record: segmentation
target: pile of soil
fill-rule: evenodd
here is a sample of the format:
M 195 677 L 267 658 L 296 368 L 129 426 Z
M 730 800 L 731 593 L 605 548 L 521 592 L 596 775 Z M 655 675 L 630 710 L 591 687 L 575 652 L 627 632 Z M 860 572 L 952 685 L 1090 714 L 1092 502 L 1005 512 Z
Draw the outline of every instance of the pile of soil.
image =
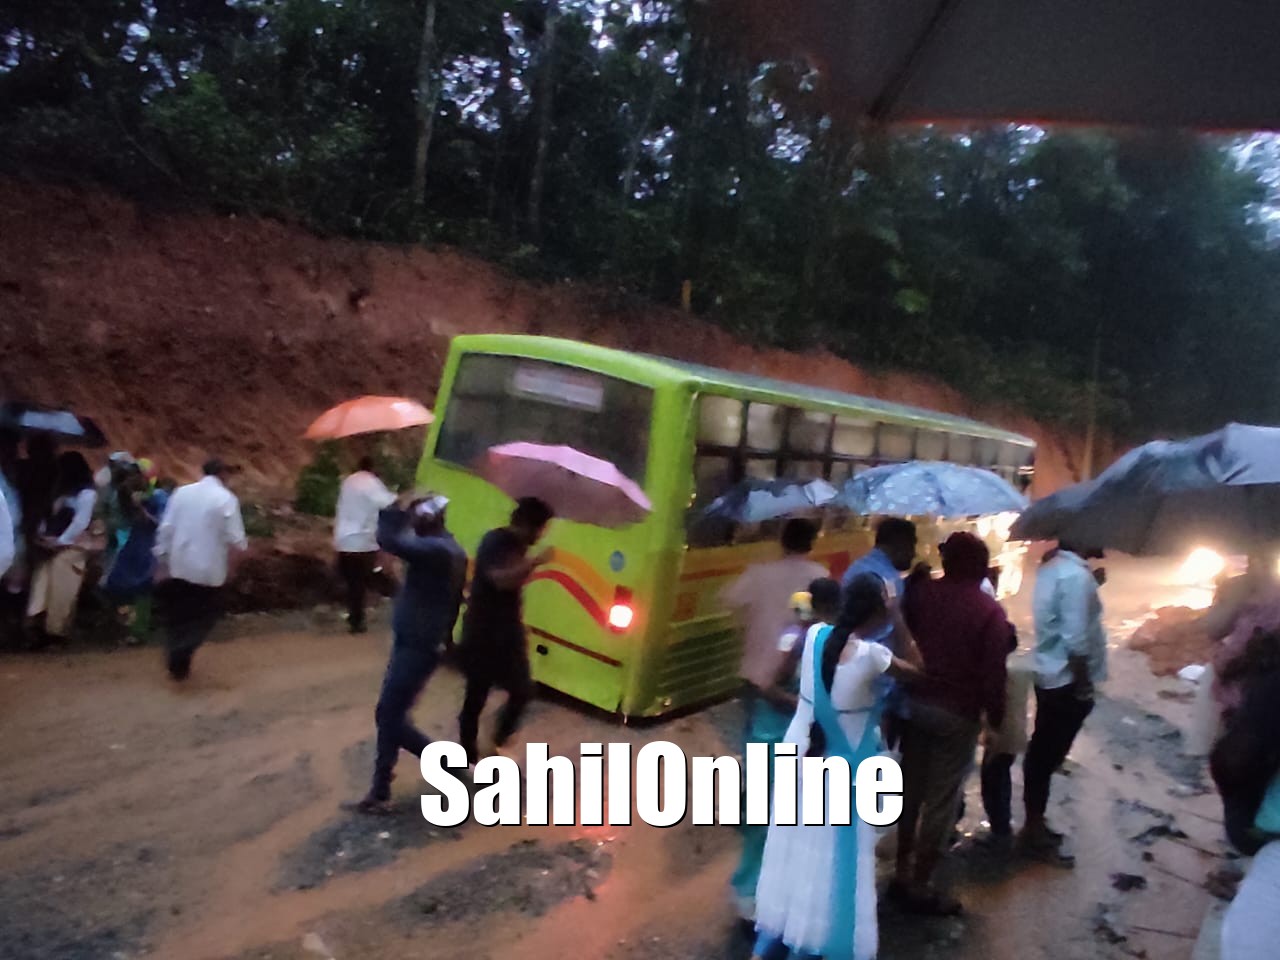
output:
M 1159 608 L 1150 618 L 1137 628 L 1129 640 L 1130 648 L 1143 652 L 1148 658 L 1152 672 L 1159 676 L 1172 676 L 1187 665 L 1209 663 L 1214 645 L 1208 634 L 1197 626 L 1205 611 L 1178 606 Z

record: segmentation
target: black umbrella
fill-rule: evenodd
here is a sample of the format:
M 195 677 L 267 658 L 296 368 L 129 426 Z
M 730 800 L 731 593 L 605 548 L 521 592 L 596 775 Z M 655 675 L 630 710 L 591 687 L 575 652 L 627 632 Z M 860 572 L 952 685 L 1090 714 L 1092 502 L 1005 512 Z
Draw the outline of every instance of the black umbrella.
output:
M 745 45 L 749 52 L 782 61 L 801 58 L 817 69 L 819 94 L 829 98 L 827 108 L 847 119 L 895 123 L 947 121 L 1013 121 L 1191 127 L 1212 130 L 1280 129 L 1280 17 L 1274 4 L 1259 0 L 802 0 L 710 0 L 705 29 L 723 41 Z
M 104 447 L 107 442 L 104 432 L 89 418 L 71 412 L 23 402 L 9 401 L 0 406 L 0 426 L 26 433 L 45 433 L 77 446 L 94 447 Z
M 1062 540 L 1084 548 L 1110 548 L 1137 555 L 1170 555 L 1202 543 L 1239 553 L 1280 543 L 1280 428 L 1231 424 L 1219 431 L 1184 441 L 1155 441 L 1131 451 L 1093 480 L 1064 489 L 1030 506 L 1011 529 L 1011 539 Z

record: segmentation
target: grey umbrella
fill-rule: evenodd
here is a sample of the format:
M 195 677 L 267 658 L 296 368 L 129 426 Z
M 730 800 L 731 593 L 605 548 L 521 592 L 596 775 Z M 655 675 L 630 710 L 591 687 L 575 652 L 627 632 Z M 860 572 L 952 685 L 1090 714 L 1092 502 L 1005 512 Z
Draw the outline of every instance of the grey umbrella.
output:
M 826 108 L 849 119 L 883 122 L 991 121 L 1050 122 L 1188 127 L 1216 130 L 1280 129 L 1280 13 L 1266 0 L 854 0 L 711 0 L 705 29 L 722 42 L 736 44 L 749 53 L 782 61 L 806 60 L 820 75 L 816 93 L 827 97 Z
M 86 447 L 100 447 L 106 444 L 106 437 L 94 421 L 87 417 L 69 411 L 16 401 L 9 401 L 0 405 L 0 426 L 25 433 L 45 433 L 56 437 L 63 442 Z
M 1010 537 L 1028 540 L 1064 540 L 1080 547 L 1113 549 L 1137 555 L 1174 554 L 1196 545 L 1207 545 L 1240 552 L 1280 544 L 1280 428 L 1231 424 L 1216 432 L 1182 442 L 1156 441 L 1131 451 L 1092 481 L 1070 487 L 1036 502 L 1015 521 Z

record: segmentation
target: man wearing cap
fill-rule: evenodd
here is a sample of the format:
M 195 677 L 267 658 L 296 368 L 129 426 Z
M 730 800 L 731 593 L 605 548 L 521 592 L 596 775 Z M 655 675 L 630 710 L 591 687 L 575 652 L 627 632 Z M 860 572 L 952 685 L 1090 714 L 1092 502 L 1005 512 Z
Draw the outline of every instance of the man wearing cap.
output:
M 461 605 L 468 556 L 445 527 L 446 497 L 433 495 L 414 499 L 405 509 L 395 504 L 381 511 L 378 518 L 377 543 L 383 550 L 405 561 L 404 582 L 396 598 L 393 613 L 393 646 L 375 713 L 377 740 L 375 766 L 369 794 L 356 806 L 362 812 L 379 813 L 388 810 L 391 781 L 400 749 L 419 756 L 430 739 L 413 725 L 409 713 L 439 662 L 442 646 L 455 625 Z
M 172 678 L 180 681 L 188 678 L 194 652 L 208 637 L 221 615 L 222 591 L 228 576 L 229 550 L 245 551 L 248 545 L 238 499 L 224 484 L 223 479 L 229 471 L 226 464 L 215 458 L 204 463 L 202 480 L 178 488 L 171 496 L 156 536 L 155 555 L 167 565 L 171 580 L 167 587 L 169 631 L 167 647 L 167 665 Z

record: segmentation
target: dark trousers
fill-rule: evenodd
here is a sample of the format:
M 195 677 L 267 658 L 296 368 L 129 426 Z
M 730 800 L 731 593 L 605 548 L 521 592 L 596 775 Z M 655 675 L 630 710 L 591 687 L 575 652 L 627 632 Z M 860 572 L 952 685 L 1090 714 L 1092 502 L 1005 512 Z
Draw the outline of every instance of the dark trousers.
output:
M 466 679 L 464 702 L 458 719 L 460 742 L 467 752 L 468 762 L 475 763 L 478 759 L 477 743 L 479 720 L 491 692 L 495 687 L 506 691 L 507 699 L 499 715 L 494 737 L 494 744 L 502 747 L 516 730 L 524 710 L 532 697 L 533 686 L 527 653 L 521 640 L 520 649 L 506 653 L 500 657 L 481 658 L 474 649 L 468 653 L 464 640 L 463 653 L 463 667 Z
M 1012 828 L 1012 790 L 1011 771 L 1015 758 L 1013 754 L 1003 753 L 994 753 L 988 749 L 984 751 L 980 774 L 982 802 L 992 834 L 1009 835 Z
M 337 566 L 338 572 L 344 583 L 349 625 L 353 631 L 363 630 L 366 624 L 365 605 L 367 591 L 372 582 L 378 556 L 377 552 L 340 552 L 337 556 Z
M 428 651 L 393 648 L 375 711 L 377 733 L 375 766 L 370 793 L 371 798 L 382 801 L 389 799 L 394 769 L 401 749 L 418 756 L 430 742 L 429 738 L 412 724 L 409 714 L 438 663 L 437 654 Z
M 195 652 L 208 638 L 222 614 L 222 588 L 206 586 L 179 579 L 172 579 L 164 585 L 163 595 L 168 627 L 166 647 L 168 671 L 176 679 L 181 680 L 189 676 L 192 660 Z
M 980 729 L 979 720 L 960 716 L 940 707 L 922 702 L 913 702 L 910 719 L 902 721 L 901 741 L 903 785 L 903 812 L 898 824 L 898 853 L 901 860 L 913 855 L 917 849 L 927 851 L 927 856 L 935 856 L 945 851 L 960 810 L 965 780 L 971 770 Z
M 1028 820 L 1038 820 L 1044 817 L 1048 802 L 1052 775 L 1065 760 L 1084 722 L 1094 706 L 1093 700 L 1079 700 L 1070 686 L 1050 690 L 1035 688 L 1037 707 L 1034 730 L 1024 759 L 1024 800 Z

